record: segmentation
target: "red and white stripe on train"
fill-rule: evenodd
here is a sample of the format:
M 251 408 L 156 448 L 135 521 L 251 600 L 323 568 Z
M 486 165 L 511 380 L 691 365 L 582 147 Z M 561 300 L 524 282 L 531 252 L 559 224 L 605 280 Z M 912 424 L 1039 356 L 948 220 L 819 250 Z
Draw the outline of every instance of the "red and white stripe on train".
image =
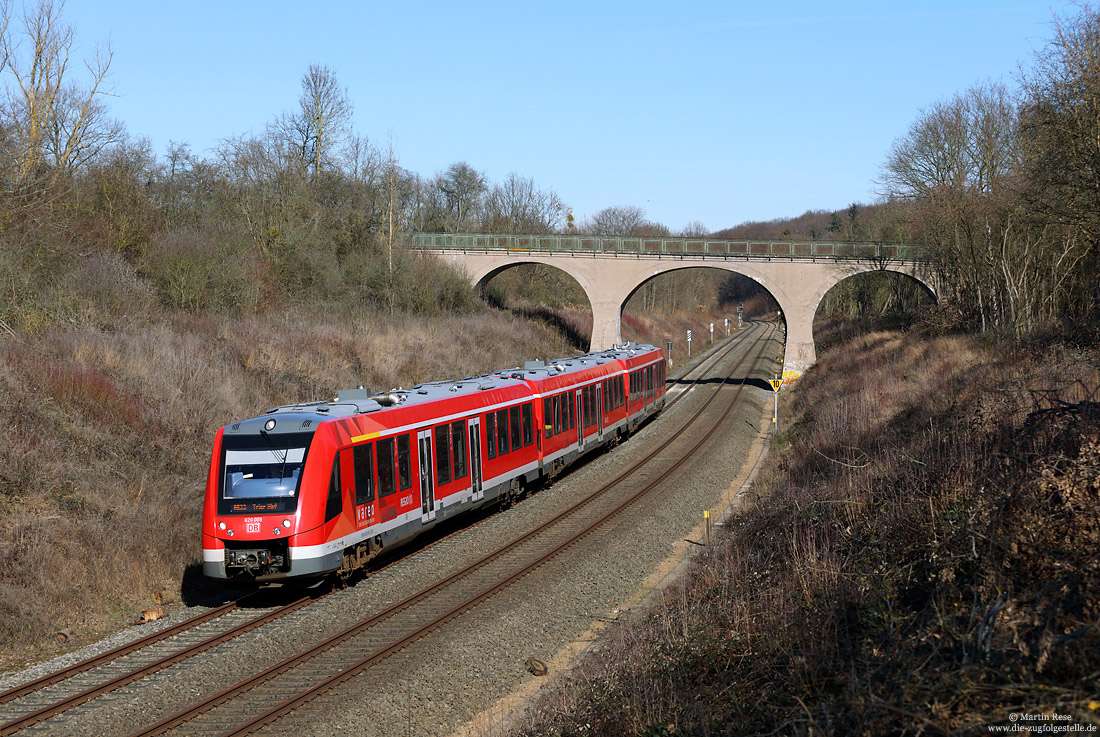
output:
M 532 485 L 562 472 L 586 452 L 623 438 L 664 406 L 665 359 L 661 350 L 649 345 L 621 344 L 610 350 L 452 381 L 434 382 L 374 395 L 363 389 L 344 391 L 334 400 L 276 407 L 255 418 L 228 425 L 217 432 L 208 473 L 202 530 L 203 570 L 208 577 L 263 582 L 355 571 L 384 548 L 399 545 L 439 522 L 499 499 L 510 499 Z

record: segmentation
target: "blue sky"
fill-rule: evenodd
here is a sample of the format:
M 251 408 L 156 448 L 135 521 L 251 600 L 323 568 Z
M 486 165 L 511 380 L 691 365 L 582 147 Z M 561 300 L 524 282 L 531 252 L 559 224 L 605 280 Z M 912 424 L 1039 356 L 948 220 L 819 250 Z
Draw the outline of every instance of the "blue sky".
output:
M 169 141 L 188 142 L 196 153 L 207 153 L 223 138 L 262 131 L 265 124 L 296 105 L 303 73 L 315 62 L 331 68 L 355 105 L 354 128 L 383 149 L 391 137 L 402 166 L 428 176 L 462 160 L 498 181 L 513 171 L 555 190 L 581 220 L 610 205 L 636 205 L 674 230 L 698 220 L 712 231 L 742 222 L 797 215 L 810 208 L 836 209 L 877 199 L 875 180 L 892 141 L 903 135 L 921 108 L 987 79 L 1012 84 L 1016 73 L 1049 38 L 1054 14 L 1073 15 L 1072 3 L 966 0 L 917 2 L 707 2 L 411 3 L 234 1 L 170 3 L 129 0 L 69 0 L 64 13 L 84 54 L 108 39 L 113 49 L 111 112 L 163 156 Z

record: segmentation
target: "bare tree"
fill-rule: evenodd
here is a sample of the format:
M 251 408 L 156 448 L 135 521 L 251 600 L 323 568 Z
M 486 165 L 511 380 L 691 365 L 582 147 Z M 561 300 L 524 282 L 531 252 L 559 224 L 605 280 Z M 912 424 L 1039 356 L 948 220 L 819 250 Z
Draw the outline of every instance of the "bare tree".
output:
M 465 232 L 474 229 L 474 222 L 488 190 L 485 175 L 474 169 L 465 162 L 455 162 L 444 172 L 436 175 L 430 184 L 429 205 L 434 212 L 434 218 L 442 228 L 448 232 Z
M 884 168 L 883 181 L 891 198 L 921 202 L 922 239 L 933 249 L 957 307 L 966 315 L 973 317 L 982 331 L 995 327 L 1019 327 L 1020 321 L 1004 276 L 1032 257 L 1018 250 L 1032 241 L 1020 238 L 1018 204 L 1009 187 L 1018 171 L 1017 113 L 1004 85 L 988 84 L 972 88 L 923 112 L 911 126 L 907 135 L 894 143 Z
M 1091 318 L 1094 323 L 1100 322 L 1100 10 L 1085 4 L 1075 18 L 1055 19 L 1053 40 L 1036 54 L 1034 67 L 1023 76 L 1024 104 L 1022 124 L 1026 141 L 1026 197 L 1030 208 L 1056 231 L 1059 245 L 1048 264 L 1058 268 L 1050 300 L 1060 303 L 1067 314 Z
M 302 90 L 297 111 L 282 115 L 274 124 L 275 130 L 296 153 L 304 175 L 314 182 L 326 168 L 333 164 L 339 147 L 348 137 L 353 108 L 345 89 L 340 87 L 333 72 L 328 67 L 312 64 L 303 76 L 301 82 Z
M 685 226 L 677 235 L 684 237 L 689 237 L 694 238 L 705 237 L 709 235 L 709 231 L 703 223 L 699 221 L 692 221 Z
M 593 234 L 605 236 L 624 236 L 635 235 L 637 230 L 646 224 L 645 213 L 642 208 L 635 206 L 615 206 L 602 209 L 593 216 L 591 227 Z
M 0 57 L 14 84 L 9 87 L 2 109 L 3 122 L 16 149 L 13 159 L 15 179 L 20 183 L 46 175 L 69 174 L 85 166 L 107 147 L 123 139 L 122 125 L 108 119 L 101 99 L 106 93 L 104 86 L 113 55 L 109 47 L 100 48 L 85 65 L 91 78 L 85 86 L 73 82 L 70 66 L 75 31 L 61 20 L 64 2 L 41 0 L 37 6 L 24 10 L 22 17 L 22 38 L 16 41 L 8 32 L 9 5 L 3 5 L 2 33 L 0 37 Z
M 502 183 L 493 186 L 486 200 L 483 227 L 490 232 L 521 233 L 549 233 L 560 227 L 566 216 L 568 208 L 554 192 L 537 188 L 532 179 L 522 177 L 512 171 Z

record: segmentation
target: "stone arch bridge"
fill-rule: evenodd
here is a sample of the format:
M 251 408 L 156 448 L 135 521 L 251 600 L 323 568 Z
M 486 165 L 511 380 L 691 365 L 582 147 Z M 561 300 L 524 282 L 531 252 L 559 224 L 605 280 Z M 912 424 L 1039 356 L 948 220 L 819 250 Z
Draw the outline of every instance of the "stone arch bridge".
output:
M 708 267 L 738 272 L 757 281 L 775 298 L 787 323 L 784 370 L 800 374 L 817 360 L 811 325 L 818 305 L 828 290 L 850 276 L 873 271 L 894 271 L 916 279 L 938 298 L 939 285 L 928 262 L 920 258 L 920 250 L 914 246 L 858 243 L 811 242 L 754 242 L 694 239 L 624 238 L 548 235 L 415 234 L 413 248 L 436 255 L 464 271 L 478 288 L 484 286 L 492 277 L 513 266 L 528 263 L 551 265 L 571 275 L 583 288 L 591 304 L 593 315 L 591 350 L 601 350 L 621 341 L 620 318 L 624 303 L 643 283 L 662 273 L 685 268 Z

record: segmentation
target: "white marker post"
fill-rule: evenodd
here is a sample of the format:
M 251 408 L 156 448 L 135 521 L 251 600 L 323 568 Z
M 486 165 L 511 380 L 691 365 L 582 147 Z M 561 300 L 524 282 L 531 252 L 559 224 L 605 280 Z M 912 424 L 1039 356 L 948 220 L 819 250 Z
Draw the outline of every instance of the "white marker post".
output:
M 714 341 L 714 323 L 710 321 L 709 325 L 710 331 L 710 344 L 713 345 Z
M 691 358 L 691 351 L 692 331 L 687 329 L 687 339 L 688 357 Z
M 773 388 L 774 398 L 773 424 L 775 433 L 778 434 L 778 394 L 783 383 L 783 381 L 777 376 L 769 382 Z
M 724 318 L 724 322 L 726 334 L 728 338 L 730 334 L 730 319 L 728 318 Z

